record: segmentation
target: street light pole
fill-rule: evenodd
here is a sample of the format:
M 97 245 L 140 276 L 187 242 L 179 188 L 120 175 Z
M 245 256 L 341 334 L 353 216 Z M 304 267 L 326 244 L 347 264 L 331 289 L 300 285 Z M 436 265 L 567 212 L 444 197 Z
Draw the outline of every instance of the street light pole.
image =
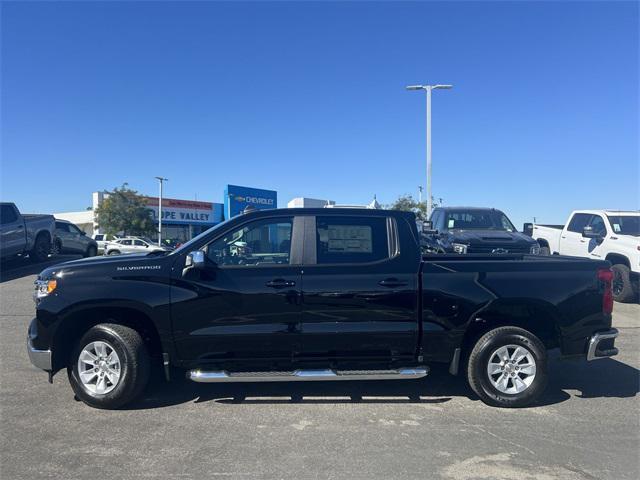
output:
M 163 189 L 163 182 L 169 180 L 166 178 L 158 176 L 154 177 L 159 181 L 159 191 L 158 214 L 158 245 L 161 246 L 162 242 L 162 211 Z
M 451 89 L 453 85 L 411 85 L 406 87 L 407 90 L 424 90 L 426 93 L 426 152 L 427 174 L 427 193 L 427 219 L 431 215 L 433 203 L 432 200 L 432 152 L 431 129 L 431 94 L 433 89 Z

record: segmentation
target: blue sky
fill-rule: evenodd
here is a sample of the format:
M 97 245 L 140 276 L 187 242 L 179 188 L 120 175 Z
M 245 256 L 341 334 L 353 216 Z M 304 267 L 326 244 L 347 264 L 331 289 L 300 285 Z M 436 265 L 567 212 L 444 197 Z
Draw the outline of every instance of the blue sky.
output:
M 433 188 L 446 204 L 488 206 L 504 209 L 518 226 L 536 216 L 542 223 L 562 223 L 573 208 L 639 209 L 638 2 L 330 3 L 79 2 L 57 3 L 2 3 L 2 134 L 1 197 L 32 213 L 81 210 L 90 205 L 92 191 L 111 188 L 126 182 L 143 193 L 157 194 L 155 175 L 167 176 L 166 196 L 221 202 L 226 183 L 278 190 L 280 207 L 295 195 L 328 198 L 344 203 L 366 203 L 375 195 L 384 204 L 425 184 L 424 136 L 424 94 L 404 91 L 405 85 L 415 83 L 452 83 L 454 90 L 433 92 Z

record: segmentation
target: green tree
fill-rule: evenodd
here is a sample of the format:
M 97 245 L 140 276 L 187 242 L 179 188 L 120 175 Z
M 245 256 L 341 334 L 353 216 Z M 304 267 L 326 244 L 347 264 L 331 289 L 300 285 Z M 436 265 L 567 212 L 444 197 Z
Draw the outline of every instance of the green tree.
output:
M 100 228 L 107 234 L 112 235 L 116 234 L 133 235 L 145 235 L 152 234 L 156 229 L 151 210 L 147 208 L 144 198 L 138 194 L 138 192 L 129 188 L 126 182 L 119 188 L 115 188 L 106 199 L 105 198 L 95 211 L 96 220 Z
M 419 220 L 426 220 L 426 202 L 419 202 L 414 199 L 411 194 L 404 194 L 399 197 L 391 204 L 386 207 L 389 209 L 395 210 L 410 211 L 414 212 Z

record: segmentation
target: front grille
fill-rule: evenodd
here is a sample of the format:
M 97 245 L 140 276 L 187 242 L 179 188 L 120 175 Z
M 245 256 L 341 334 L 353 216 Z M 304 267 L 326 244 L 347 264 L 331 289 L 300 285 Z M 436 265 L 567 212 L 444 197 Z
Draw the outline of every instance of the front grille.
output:
M 508 245 L 497 245 L 472 245 L 468 247 L 467 252 L 470 253 L 476 253 L 489 254 L 494 253 L 495 250 L 504 250 L 495 253 L 522 254 L 526 254 L 530 253 L 530 247 L 526 246 Z

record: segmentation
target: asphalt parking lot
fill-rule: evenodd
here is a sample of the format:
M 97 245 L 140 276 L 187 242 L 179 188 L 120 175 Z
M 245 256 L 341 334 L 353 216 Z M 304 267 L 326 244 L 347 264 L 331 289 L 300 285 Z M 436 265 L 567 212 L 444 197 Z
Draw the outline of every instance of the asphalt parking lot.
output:
M 420 381 L 408 381 L 292 384 L 200 385 L 181 380 L 169 385 L 156 379 L 141 400 L 122 411 L 97 411 L 75 401 L 63 371 L 50 386 L 44 374 L 30 365 L 25 348 L 26 328 L 35 311 L 31 297 L 34 276 L 44 265 L 15 264 L 4 266 L 0 280 L 0 396 L 1 408 L 0 479 L 64 478 L 69 479 L 103 478 L 107 479 L 164 478 L 196 479 L 221 478 L 454 479 L 572 479 L 636 479 L 640 477 L 640 411 L 638 402 L 640 357 L 640 305 L 615 305 L 614 325 L 622 332 L 616 345 L 622 350 L 618 357 L 592 362 L 551 360 L 549 388 L 539 407 L 515 410 L 493 409 L 477 400 L 463 382 L 439 370 Z

